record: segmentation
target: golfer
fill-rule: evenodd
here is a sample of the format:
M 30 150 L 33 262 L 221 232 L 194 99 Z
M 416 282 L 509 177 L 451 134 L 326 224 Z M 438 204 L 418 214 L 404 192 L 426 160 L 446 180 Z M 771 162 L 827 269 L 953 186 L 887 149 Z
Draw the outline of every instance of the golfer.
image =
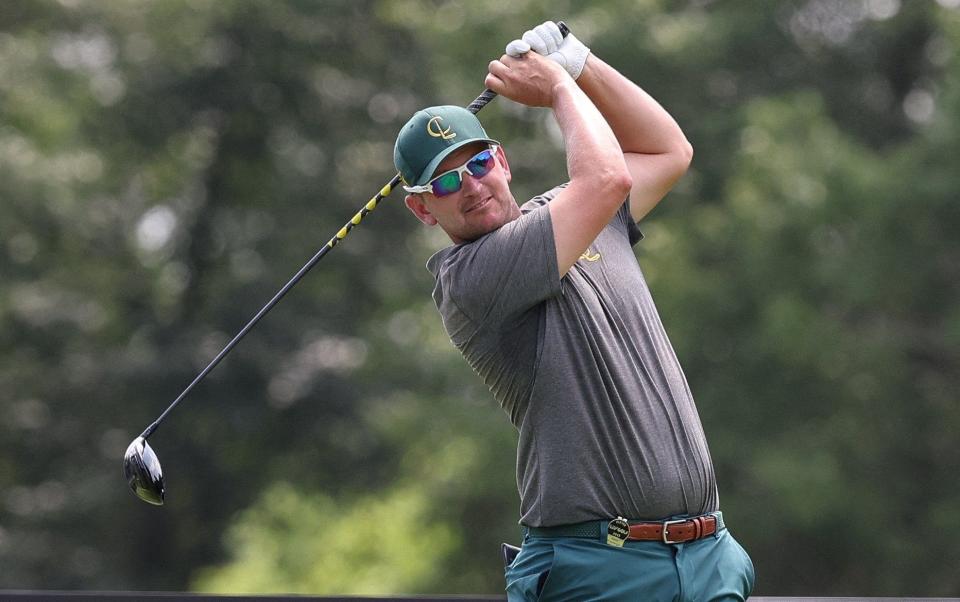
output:
M 506 149 L 488 136 L 474 115 L 459 107 L 441 106 L 417 111 L 397 136 L 394 157 L 405 183 L 407 208 L 424 224 L 441 227 L 454 244 L 430 257 L 427 266 L 436 279 L 433 296 L 450 339 L 485 382 L 519 431 L 517 468 L 523 548 L 505 570 L 508 600 L 583 601 L 744 600 L 755 583 L 752 562 L 723 523 L 711 457 L 690 389 L 667 336 L 632 248 L 642 237 L 637 225 L 687 170 L 693 151 L 676 122 L 653 98 L 594 55 L 571 34 L 564 38 L 555 23 L 545 22 L 507 45 L 507 54 L 490 63 L 485 86 L 517 103 L 551 109 L 565 141 L 568 181 L 518 206 L 510 190 L 511 172 Z

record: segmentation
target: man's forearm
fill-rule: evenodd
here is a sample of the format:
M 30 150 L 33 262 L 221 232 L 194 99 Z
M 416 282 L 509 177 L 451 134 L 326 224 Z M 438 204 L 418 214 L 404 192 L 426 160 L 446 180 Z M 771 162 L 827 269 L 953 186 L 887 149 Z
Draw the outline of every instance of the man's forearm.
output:
M 659 103 L 639 87 L 595 55 L 591 54 L 577 82 L 601 113 L 615 134 L 623 152 L 643 154 L 662 154 L 676 152 L 689 154 L 689 145 L 679 125 Z
M 555 87 L 553 111 L 565 142 L 568 173 L 572 183 L 582 180 L 590 182 L 590 186 L 594 189 L 602 185 L 608 172 L 624 171 L 624 161 L 613 132 L 603 116 L 585 93 L 581 92 L 570 78 L 567 78 L 568 85 Z

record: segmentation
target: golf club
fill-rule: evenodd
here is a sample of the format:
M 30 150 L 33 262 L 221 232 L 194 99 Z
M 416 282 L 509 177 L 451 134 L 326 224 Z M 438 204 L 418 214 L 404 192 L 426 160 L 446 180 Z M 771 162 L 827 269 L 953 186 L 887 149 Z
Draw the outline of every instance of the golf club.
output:
M 151 504 L 160 505 L 164 504 L 165 488 L 163 474 L 158 458 L 147 441 L 166 417 L 209 372 L 220 362 L 263 316 L 267 313 L 333 248 L 343 240 L 349 233 L 369 213 L 402 181 L 399 172 L 372 198 L 310 259 L 238 333 L 195 378 L 159 417 L 131 442 L 125 453 L 123 461 L 123 474 L 133 492 L 141 499 Z M 498 95 L 491 90 L 487 89 L 466 107 L 474 115 Z M 561 20 L 558 24 L 564 38 L 570 31 Z

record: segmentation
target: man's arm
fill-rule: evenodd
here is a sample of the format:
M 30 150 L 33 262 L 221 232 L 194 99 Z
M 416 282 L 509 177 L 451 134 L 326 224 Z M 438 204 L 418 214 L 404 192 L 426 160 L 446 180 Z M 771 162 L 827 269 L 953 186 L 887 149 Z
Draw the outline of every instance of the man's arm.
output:
M 660 200 L 686 170 L 692 158 L 693 151 L 678 125 L 655 100 L 617 71 L 591 53 L 586 46 L 571 33 L 564 37 L 559 27 L 550 20 L 522 34 L 522 39 L 512 41 L 506 48 L 507 55 L 518 56 L 533 51 L 558 63 L 575 79 L 612 128 L 623 151 L 633 182 L 630 198 L 631 213 L 635 221 L 642 219 Z
M 615 135 L 597 108 L 561 66 L 535 53 L 528 53 L 516 58 L 505 55 L 498 61 L 491 61 L 485 86 L 500 94 L 525 105 L 550 107 L 554 113 L 565 142 L 569 183 L 549 204 L 560 278 L 564 275 L 613 217 L 632 188 L 631 174 Z
M 678 124 L 656 100 L 605 62 L 592 54 L 588 57 L 577 83 L 599 110 L 616 136 L 632 178 L 633 186 L 630 192 L 630 208 L 634 221 L 640 221 L 660 201 L 686 171 L 692 159 L 693 150 Z

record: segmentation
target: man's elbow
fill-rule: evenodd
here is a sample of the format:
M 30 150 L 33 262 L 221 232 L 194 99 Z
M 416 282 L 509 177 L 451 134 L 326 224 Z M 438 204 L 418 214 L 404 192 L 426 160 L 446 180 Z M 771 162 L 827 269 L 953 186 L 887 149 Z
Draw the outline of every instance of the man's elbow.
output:
M 677 147 L 666 155 L 667 161 L 664 163 L 662 177 L 663 181 L 668 183 L 668 190 L 686 173 L 693 159 L 693 147 L 685 138 Z
M 604 192 L 612 198 L 621 201 L 629 194 L 633 186 L 633 178 L 625 163 L 622 169 L 611 169 L 602 179 L 604 183 Z
M 571 177 L 570 186 L 581 186 L 596 202 L 613 206 L 619 206 L 630 193 L 634 183 L 634 178 L 625 161 L 614 161 L 603 163 L 598 162 L 591 168 Z
M 622 199 L 626 197 L 630 192 L 633 186 L 633 179 L 628 169 L 624 168 L 616 177 L 613 183 L 615 190 L 615 195 Z

